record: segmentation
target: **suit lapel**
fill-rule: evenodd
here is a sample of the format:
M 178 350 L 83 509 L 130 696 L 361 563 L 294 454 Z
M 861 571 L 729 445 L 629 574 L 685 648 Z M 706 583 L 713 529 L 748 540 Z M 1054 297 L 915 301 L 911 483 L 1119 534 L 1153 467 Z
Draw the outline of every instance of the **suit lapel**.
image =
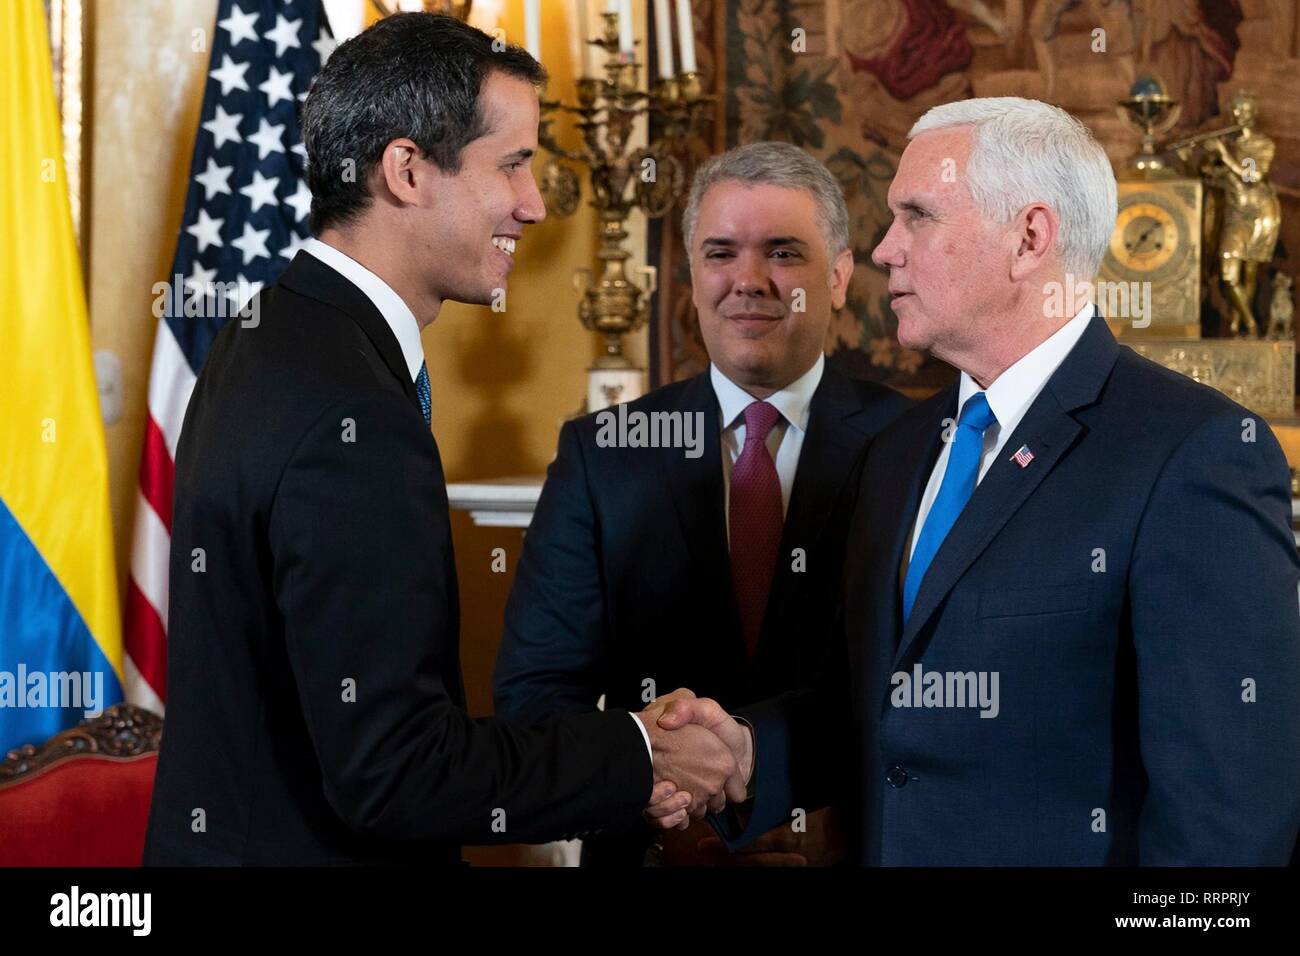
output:
M 355 321 L 372 344 L 386 366 L 402 387 L 403 391 L 419 410 L 420 405 L 416 389 L 397 339 L 387 322 L 367 296 L 349 280 L 307 252 L 299 252 L 278 280 L 278 284 L 298 294 L 341 310 Z
M 1114 363 L 1119 348 L 1101 316 L 1096 313 L 1082 337 L 1050 379 L 1006 443 L 947 536 L 926 573 L 900 641 L 894 664 L 905 658 L 914 639 L 964 573 L 1057 464 L 1084 429 L 1071 413 L 1095 401 Z M 1010 457 L 1023 445 L 1027 445 L 1035 458 L 1025 467 L 1018 466 Z M 906 514 L 913 520 L 917 511 L 915 505 Z
M 855 462 L 871 432 L 858 421 L 866 416 L 861 401 L 848 380 L 828 365 L 811 401 L 808 427 L 802 445 L 783 528 L 782 538 L 758 651 L 760 657 L 774 655 L 780 661 L 788 658 L 774 645 L 794 636 L 789 628 L 781 626 L 779 610 L 789 604 L 788 597 L 797 585 L 791 566 L 791 552 L 796 548 L 810 549 L 818 542 L 843 491 Z M 831 569 L 818 569 L 827 573 L 838 573 Z
M 899 659 L 905 656 L 910 644 L 926 621 L 962 575 L 1049 472 L 1082 428 L 1062 410 L 1054 395 L 1044 389 L 1005 445 L 956 521 L 927 570 L 902 636 L 898 652 Z M 1023 444 L 1027 444 L 1034 455 L 1032 462 L 1023 469 L 1010 460 L 1010 455 Z
M 893 536 L 882 553 L 886 556 L 885 566 L 869 568 L 878 579 L 860 582 L 863 588 L 873 589 L 880 599 L 876 613 L 886 612 L 890 634 L 898 635 L 902 612 L 900 571 L 912 524 L 931 471 L 941 452 L 944 420 L 955 416 L 959 385 L 954 384 L 917 407 L 905 419 L 912 427 L 898 430 L 898 448 L 881 448 L 887 470 L 872 490 L 878 500 L 871 502 L 867 513 L 881 517 L 867 534 L 881 533 L 884 528 L 893 528 Z M 894 476 L 908 476 L 900 481 Z M 887 588 L 878 587 L 887 581 Z
M 705 576 L 702 593 L 719 595 L 723 619 L 728 623 L 726 640 L 743 656 L 743 642 L 731 583 L 720 440 L 721 430 L 718 403 L 707 371 L 689 381 L 681 393 L 675 409 L 686 414 L 704 413 L 703 453 L 697 458 L 687 458 L 680 448 L 658 449 L 658 459 L 683 536 L 689 550 L 689 566 Z
M 854 423 L 863 410 L 848 382 L 828 366 L 811 401 L 808 428 L 802 445 L 783 530 L 781 554 L 786 557 L 794 547 L 806 547 L 818 540 L 869 433 Z

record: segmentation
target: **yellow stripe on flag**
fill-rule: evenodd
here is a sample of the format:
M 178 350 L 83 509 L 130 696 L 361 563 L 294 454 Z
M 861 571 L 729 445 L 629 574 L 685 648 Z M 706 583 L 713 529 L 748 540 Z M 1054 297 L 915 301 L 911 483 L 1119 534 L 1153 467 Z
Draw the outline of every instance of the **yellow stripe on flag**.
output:
M 61 157 L 62 148 L 47 31 L 41 0 L 2 0 L 0 8 L 0 186 L 0 497 L 48 564 L 121 681 L 123 657 L 108 494 L 107 457 L 92 362 L 88 318 Z

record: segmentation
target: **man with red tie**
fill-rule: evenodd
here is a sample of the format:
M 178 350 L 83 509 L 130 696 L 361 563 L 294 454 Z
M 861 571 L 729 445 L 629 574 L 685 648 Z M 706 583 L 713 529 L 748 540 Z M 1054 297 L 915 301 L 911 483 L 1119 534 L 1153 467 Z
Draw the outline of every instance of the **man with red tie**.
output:
M 701 422 L 699 447 L 636 447 L 607 440 L 600 427 L 612 414 L 593 414 L 564 425 L 511 592 L 494 684 L 497 715 L 526 720 L 553 713 L 593 711 L 602 695 L 610 708 L 648 700 L 666 689 L 688 687 L 730 709 L 807 685 L 821 665 L 831 633 L 848 516 L 857 491 L 856 468 L 868 440 L 909 405 L 905 398 L 882 386 L 852 380 L 827 365 L 822 351 L 832 312 L 843 307 L 854 263 L 845 204 L 837 181 L 821 163 L 790 144 L 756 142 L 713 158 L 696 175 L 683 219 L 696 307 L 711 364 L 706 373 L 656 390 L 626 407 L 625 416 L 673 414 Z M 822 814 L 800 835 L 783 826 L 750 847 L 744 862 L 825 863 L 837 858 L 829 814 Z M 584 844 L 584 865 L 640 865 L 653 839 L 649 827 Z M 662 848 L 662 861 L 706 862 L 727 857 L 702 823 Z M 689 826 L 684 794 L 659 809 L 661 824 Z

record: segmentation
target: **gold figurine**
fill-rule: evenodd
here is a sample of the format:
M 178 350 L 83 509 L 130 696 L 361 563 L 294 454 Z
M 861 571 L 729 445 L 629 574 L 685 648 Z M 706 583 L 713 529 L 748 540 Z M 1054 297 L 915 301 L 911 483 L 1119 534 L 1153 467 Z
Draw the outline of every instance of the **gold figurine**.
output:
M 1232 336 L 1258 337 L 1258 327 L 1252 309 L 1260 264 L 1267 265 L 1272 259 L 1280 228 L 1280 205 L 1275 191 L 1267 179 L 1276 151 L 1274 140 L 1255 129 L 1256 99 L 1254 93 L 1239 91 L 1231 98 L 1230 107 L 1234 122 L 1241 129 L 1230 138 L 1218 136 L 1205 139 L 1206 161 L 1200 170 L 1209 183 L 1223 189 L 1223 223 L 1218 237 L 1219 277 L 1226 287 L 1232 312 L 1229 327 Z
M 1166 94 L 1157 76 L 1144 75 L 1134 82 L 1128 98 L 1120 103 L 1122 114 L 1142 136 L 1139 151 L 1118 169 L 1118 215 L 1098 280 L 1150 286 L 1153 318 L 1148 329 L 1112 317 L 1111 329 L 1139 354 L 1214 388 L 1261 414 L 1282 417 L 1295 415 L 1295 342 L 1292 331 L 1293 307 L 1289 277 L 1274 276 L 1270 309 L 1257 323 L 1252 305 L 1261 271 L 1267 277 L 1280 223 L 1278 199 L 1267 179 L 1275 154 L 1275 143 L 1256 128 L 1257 103 L 1253 94 L 1238 92 L 1228 102 L 1232 122 L 1169 142 L 1160 139 L 1176 122 L 1178 104 Z M 1202 338 L 1200 319 L 1203 284 L 1220 284 L 1225 288 L 1221 337 Z M 1257 337 L 1267 317 L 1268 340 Z

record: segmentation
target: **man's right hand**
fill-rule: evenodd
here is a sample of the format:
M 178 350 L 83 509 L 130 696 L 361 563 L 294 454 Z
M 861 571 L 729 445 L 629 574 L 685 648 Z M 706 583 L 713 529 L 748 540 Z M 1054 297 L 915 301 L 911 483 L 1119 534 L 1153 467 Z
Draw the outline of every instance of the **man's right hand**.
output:
M 688 691 L 676 691 L 665 698 L 660 698 L 642 713 L 655 753 L 655 774 L 656 786 L 645 814 L 652 825 L 665 830 L 687 828 L 692 820 L 699 820 L 708 812 L 719 812 L 728 801 L 744 802 L 753 764 L 753 743 L 750 731 L 739 724 L 714 701 L 706 698 L 696 698 Z M 701 797 L 695 796 L 699 791 L 672 776 L 677 744 L 688 747 L 693 740 L 712 749 L 708 736 L 721 743 L 729 753 L 731 767 L 720 787 L 708 791 Z M 660 745 L 655 743 L 656 732 L 663 735 L 666 760 L 660 765 Z M 719 763 L 711 766 L 715 771 L 724 765 Z M 663 781 L 672 780 L 675 786 L 669 787 Z M 655 722 L 644 719 L 651 716 L 659 717 Z M 686 735 L 679 740 L 671 735 Z
M 659 698 L 637 716 L 646 729 L 651 742 L 655 786 L 651 796 L 647 816 L 655 826 L 666 829 L 687 827 L 691 819 L 702 819 L 707 812 L 721 810 L 729 799 L 745 799 L 745 784 L 734 748 L 709 727 L 683 720 L 679 727 L 665 728 L 658 720 L 675 704 L 696 702 L 690 691 L 682 690 Z M 721 711 L 715 703 L 706 699 L 704 703 L 713 707 L 706 712 Z

